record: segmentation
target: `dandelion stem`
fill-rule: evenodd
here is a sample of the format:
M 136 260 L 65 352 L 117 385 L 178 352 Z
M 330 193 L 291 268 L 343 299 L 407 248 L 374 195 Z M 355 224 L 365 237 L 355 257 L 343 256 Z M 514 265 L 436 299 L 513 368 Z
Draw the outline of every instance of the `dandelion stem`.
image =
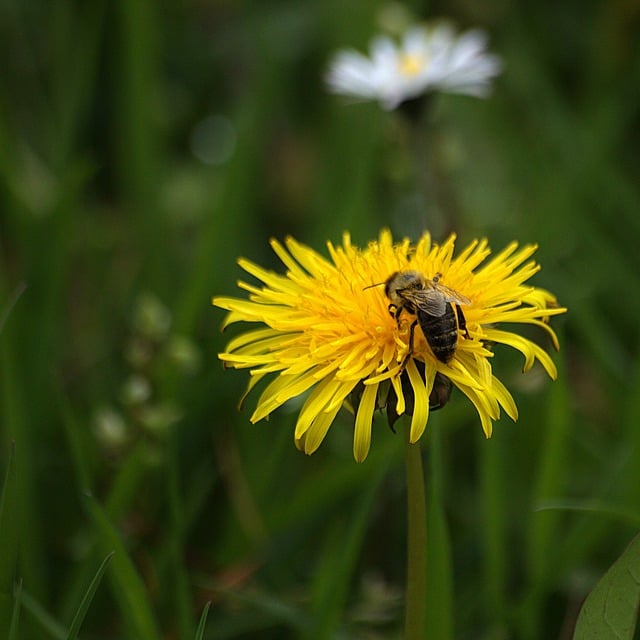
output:
M 405 602 L 405 640 L 420 640 L 424 639 L 426 591 L 427 581 L 426 568 L 426 511 L 424 477 L 421 448 L 419 442 L 412 445 L 409 441 L 409 429 L 407 429 L 405 452 L 407 491 L 407 580 Z

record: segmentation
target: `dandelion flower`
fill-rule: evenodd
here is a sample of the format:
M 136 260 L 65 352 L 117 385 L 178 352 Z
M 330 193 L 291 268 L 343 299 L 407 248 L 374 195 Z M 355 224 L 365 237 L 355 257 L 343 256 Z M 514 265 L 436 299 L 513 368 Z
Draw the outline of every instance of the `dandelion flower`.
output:
M 497 328 L 500 323 L 536 325 L 545 331 L 557 349 L 557 337 L 548 322 L 551 316 L 564 312 L 550 292 L 525 284 L 540 268 L 531 258 L 537 246 L 513 243 L 492 257 L 487 240 L 475 240 L 454 258 L 455 235 L 438 245 L 425 233 L 414 246 L 407 238 L 395 244 L 389 231 L 385 230 L 363 250 L 352 245 L 349 234 L 345 234 L 341 245 L 328 244 L 329 259 L 291 238 L 270 244 L 287 270 L 284 274 L 268 271 L 247 260 L 239 259 L 240 266 L 263 284 L 258 286 L 240 281 L 238 286 L 249 293 L 249 298 L 215 297 L 212 304 L 229 311 L 223 326 L 239 322 L 257 323 L 258 327 L 234 337 L 219 356 L 227 367 L 251 370 L 247 394 L 263 379 L 269 378 L 250 420 L 254 423 L 265 418 L 288 401 L 301 395 L 304 399 L 295 426 L 295 444 L 309 455 L 318 448 L 343 404 L 355 412 L 354 457 L 361 462 L 369 452 L 374 411 L 386 405 L 394 416 L 410 414 L 410 442 L 416 442 L 425 430 L 431 407 L 448 399 L 449 387 L 457 387 L 474 405 L 487 438 L 502 409 L 515 421 L 518 409 L 509 391 L 491 372 L 492 345 L 502 343 L 522 352 L 525 372 L 538 361 L 553 380 L 557 371 L 549 355 L 536 343 L 510 330 Z M 467 303 L 464 307 L 465 331 L 459 329 L 454 354 L 445 362 L 434 354 L 412 312 L 391 308 L 383 285 L 394 273 L 416 271 L 458 293 Z
M 437 90 L 480 97 L 486 96 L 490 88 L 490 80 L 500 72 L 501 64 L 499 58 L 486 52 L 486 35 L 480 30 L 472 30 L 457 36 L 449 26 L 443 24 L 432 28 L 414 27 L 408 30 L 399 45 L 386 36 L 379 36 L 372 41 L 369 58 L 354 50 L 344 50 L 337 53 L 330 64 L 326 79 L 329 91 L 360 100 L 378 100 L 384 109 L 392 110 L 404 101 L 416 98 L 430 90 Z

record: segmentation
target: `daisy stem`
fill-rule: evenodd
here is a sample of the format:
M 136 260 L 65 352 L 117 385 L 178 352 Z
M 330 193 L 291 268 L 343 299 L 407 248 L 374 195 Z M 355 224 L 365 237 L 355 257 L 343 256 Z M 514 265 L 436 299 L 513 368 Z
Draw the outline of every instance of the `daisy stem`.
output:
M 409 443 L 408 428 L 405 450 L 407 492 L 407 580 L 405 602 L 405 640 L 420 640 L 424 638 L 427 581 L 426 568 L 426 509 L 424 476 L 422 454 L 419 442 L 414 444 Z

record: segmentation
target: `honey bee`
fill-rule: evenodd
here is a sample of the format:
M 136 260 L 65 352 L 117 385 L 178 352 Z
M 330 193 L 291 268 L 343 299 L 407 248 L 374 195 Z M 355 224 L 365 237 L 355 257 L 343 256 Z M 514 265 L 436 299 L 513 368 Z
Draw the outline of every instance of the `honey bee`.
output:
M 415 327 L 418 323 L 435 357 L 445 364 L 451 361 L 456 351 L 459 329 L 463 332 L 466 339 L 470 338 L 461 306 L 469 305 L 471 301 L 463 295 L 445 286 L 439 282 L 442 274 L 438 273 L 430 280 L 419 272 L 411 270 L 393 273 L 385 282 L 385 294 L 390 302 L 388 309 L 392 316 L 398 321 L 403 310 L 417 317 L 410 326 L 409 343 L 409 355 L 413 350 L 413 344 Z

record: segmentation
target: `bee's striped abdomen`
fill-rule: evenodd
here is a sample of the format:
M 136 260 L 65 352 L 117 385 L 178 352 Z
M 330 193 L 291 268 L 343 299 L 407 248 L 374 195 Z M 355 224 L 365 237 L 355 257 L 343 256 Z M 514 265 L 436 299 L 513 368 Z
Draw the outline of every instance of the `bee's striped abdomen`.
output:
M 458 327 L 456 319 L 456 314 L 451 303 L 447 303 L 447 311 L 441 316 L 433 316 L 418 308 L 417 315 L 419 323 L 425 338 L 436 358 L 446 364 L 453 358 L 456 349 L 458 336 Z

